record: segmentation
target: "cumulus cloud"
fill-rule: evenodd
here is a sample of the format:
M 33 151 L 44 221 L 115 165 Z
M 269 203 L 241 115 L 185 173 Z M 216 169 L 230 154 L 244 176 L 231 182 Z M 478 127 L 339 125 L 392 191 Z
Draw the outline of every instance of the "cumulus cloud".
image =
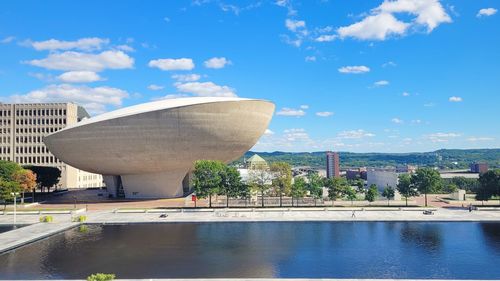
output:
M 207 68 L 218 69 L 223 68 L 227 65 L 233 64 L 230 61 L 224 57 L 215 57 L 213 58 L 209 59 L 204 62 L 204 66 Z
M 284 135 L 283 135 L 287 141 L 302 141 L 311 139 L 309 137 L 309 136 L 305 130 L 306 129 L 300 128 L 294 128 L 290 129 L 287 129 L 283 131 L 284 133 Z
M 301 20 L 286 19 L 285 21 L 285 25 L 289 31 L 295 32 L 306 27 L 306 25 L 305 21 Z
M 376 87 L 380 87 L 389 85 L 389 81 L 385 80 L 382 80 L 374 82 L 373 86 L 374 85 Z
M 316 112 L 316 115 L 320 117 L 328 117 L 333 115 L 335 113 L 326 111 L 324 112 Z
M 122 45 L 118 45 L 113 48 L 126 52 L 134 52 L 135 50 L 134 48 L 128 45 L 124 44 Z
M 371 10 L 369 14 L 360 21 L 350 25 L 338 28 L 337 31 L 341 38 L 351 37 L 362 40 L 384 40 L 391 36 L 402 36 L 406 34 L 409 28 L 417 29 L 422 27 L 426 28 L 427 32 L 429 33 L 438 26 L 443 23 L 450 23 L 452 20 L 438 0 L 385 0 L 381 5 Z M 402 13 L 407 14 L 415 17 L 407 22 L 398 19 L 393 15 Z
M 196 74 L 175 74 L 171 76 L 171 78 L 176 80 L 180 82 L 189 82 L 198 81 L 201 77 L 200 75 Z
M 305 115 L 305 111 L 304 111 L 301 109 L 296 109 L 290 108 L 284 107 L 286 108 L 283 108 L 275 114 L 277 115 L 286 116 L 291 116 L 300 117 Z
M 305 105 L 300 105 L 300 108 L 303 109 L 308 109 L 309 107 L 309 105 L 307 105 L 303 104 Z
M 450 139 L 460 137 L 461 135 L 462 134 L 454 133 L 445 133 L 440 132 L 436 133 L 425 135 L 422 137 L 426 140 L 433 142 L 433 143 L 448 142 Z
M 376 135 L 375 134 L 367 132 L 366 131 L 362 129 L 357 129 L 359 130 L 355 130 L 343 131 L 339 133 L 338 133 L 337 137 L 341 139 L 359 139 L 369 137 L 373 137 Z
M 315 41 L 320 42 L 330 42 L 334 40 L 339 36 L 335 35 L 331 35 L 323 34 L 325 35 L 321 35 L 316 38 L 315 37 Z
M 149 85 L 147 88 L 150 90 L 154 91 L 158 91 L 164 89 L 164 86 L 153 84 Z
M 63 102 L 75 102 L 85 107 L 91 114 L 105 112 L 107 106 L 112 106 L 117 107 L 122 105 L 122 100 L 130 95 L 127 92 L 121 89 L 106 86 L 96 87 L 90 87 L 82 85 L 58 84 L 53 84 L 40 89 L 29 92 L 23 95 L 14 95 L 10 97 L 11 101 L 17 103 L 40 103 Z
M 382 63 L 382 67 L 394 67 L 398 65 L 392 61 L 389 61 L 387 62 L 383 64 Z
M 0 43 L 5 44 L 7 44 L 12 42 L 16 39 L 15 38 L 14 36 L 10 36 L 6 37 L 0 40 Z
M 497 9 L 493 8 L 484 8 L 479 10 L 476 16 L 479 17 L 491 16 L 497 13 Z
M 52 70 L 77 71 L 91 71 L 98 72 L 107 69 L 123 69 L 132 68 L 134 64 L 134 59 L 121 51 L 111 50 L 110 51 L 106 51 L 96 54 L 85 53 L 70 51 L 49 54 L 47 58 L 27 61 L 25 63 L 35 66 L 41 67 Z
M 65 41 L 54 39 L 43 41 L 28 41 L 27 43 L 35 49 L 39 51 L 46 50 L 52 51 L 57 50 L 67 50 L 76 49 L 85 51 L 98 50 L 102 48 L 105 45 L 109 44 L 109 39 L 103 38 L 91 37 L 93 38 L 82 38 L 75 41 Z
M 66 83 L 86 83 L 98 81 L 102 80 L 100 76 L 95 72 L 89 71 L 70 71 L 62 74 L 58 76 L 58 80 L 59 80 Z
M 409 92 L 404 92 L 403 91 L 402 96 L 407 97 L 411 95 Z
M 449 101 L 452 102 L 461 102 L 464 100 L 460 97 L 456 96 L 453 96 L 449 98 Z
M 266 129 L 264 133 L 265 137 L 266 136 L 274 135 L 275 134 L 272 130 L 268 129 Z
M 158 68 L 161 70 L 167 71 L 174 70 L 192 70 L 195 66 L 192 59 L 188 58 L 170 59 L 171 58 L 167 59 L 161 59 L 151 60 L 148 65 L 149 67 L 153 67 Z
M 394 118 L 392 118 L 391 121 L 392 122 L 396 124 L 401 124 L 405 122 L 401 119 L 396 117 Z
M 186 83 L 178 83 L 174 84 L 179 92 L 186 93 L 190 93 L 198 96 L 202 96 L 207 97 L 207 96 L 218 97 L 233 97 L 238 96 L 235 94 L 235 90 L 227 86 L 221 86 L 216 84 L 212 82 L 188 82 Z
M 491 141 L 495 140 L 494 138 L 490 137 L 471 137 L 467 138 L 467 141 L 470 142 L 476 142 L 487 141 Z
M 351 74 L 355 74 L 366 73 L 370 71 L 370 68 L 366 66 L 362 65 L 360 66 L 345 66 L 338 69 L 339 72 L 342 73 Z

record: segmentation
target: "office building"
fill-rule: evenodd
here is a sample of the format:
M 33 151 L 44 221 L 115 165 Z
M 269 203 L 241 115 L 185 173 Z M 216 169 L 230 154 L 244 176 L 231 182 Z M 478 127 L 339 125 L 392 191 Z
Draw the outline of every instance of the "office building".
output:
M 477 173 L 481 174 L 487 172 L 489 168 L 488 164 L 486 163 L 474 163 L 470 165 L 470 171 L 473 173 Z
M 20 104 L 0 104 L 0 159 L 10 161 L 16 162 L 21 165 L 47 166 L 56 167 L 61 170 L 61 177 L 59 182 L 55 187 L 63 188 L 100 187 L 103 185 L 101 176 L 97 174 L 93 174 L 79 170 L 62 162 L 49 151 L 43 142 L 43 138 L 47 135 L 58 131 L 64 128 L 75 124 L 83 119 L 90 117 L 84 108 L 72 103 L 42 103 Z M 73 147 L 73 149 L 78 149 L 78 147 Z
M 327 152 L 326 153 L 326 166 L 327 178 L 340 177 L 340 169 L 339 156 L 337 152 L 333 152 L 329 151 Z

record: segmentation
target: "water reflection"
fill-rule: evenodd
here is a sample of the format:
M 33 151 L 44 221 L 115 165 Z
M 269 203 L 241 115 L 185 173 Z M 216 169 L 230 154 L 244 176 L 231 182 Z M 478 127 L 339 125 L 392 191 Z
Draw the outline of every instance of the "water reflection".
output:
M 172 278 L 253 277 L 358 278 L 423 278 L 500 279 L 500 269 L 495 261 L 500 260 L 500 224 L 462 223 L 356 222 L 275 222 L 269 223 L 199 223 L 88 226 L 84 230 L 76 228 L 0 256 L 0 279 L 32 279 L 37 278 L 82 279 L 94 272 L 113 272 L 120 278 Z

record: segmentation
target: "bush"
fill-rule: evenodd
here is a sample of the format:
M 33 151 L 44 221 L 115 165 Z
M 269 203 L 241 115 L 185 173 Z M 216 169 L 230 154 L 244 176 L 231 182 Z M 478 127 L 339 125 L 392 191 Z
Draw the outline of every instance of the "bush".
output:
M 114 280 L 116 274 L 95 273 L 97 274 L 93 274 L 87 277 L 87 281 L 105 281 Z
M 72 220 L 75 222 L 85 222 L 87 219 L 87 217 L 83 215 L 76 217 Z
M 44 217 L 40 217 L 40 222 L 44 222 L 48 223 L 53 222 L 53 217 L 51 216 L 42 216 Z

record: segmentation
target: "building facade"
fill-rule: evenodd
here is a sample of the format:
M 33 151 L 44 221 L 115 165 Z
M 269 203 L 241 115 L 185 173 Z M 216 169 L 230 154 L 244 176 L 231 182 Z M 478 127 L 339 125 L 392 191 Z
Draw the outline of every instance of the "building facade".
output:
M 489 168 L 487 163 L 474 163 L 470 165 L 470 171 L 473 173 L 478 173 L 480 174 L 485 173 L 487 172 Z
M 0 104 L 0 160 L 13 161 L 23 166 L 27 165 L 56 167 L 61 170 L 61 177 L 57 187 L 62 188 L 100 187 L 103 185 L 102 176 L 97 174 L 93 174 L 77 169 L 62 162 L 49 151 L 42 141 L 45 136 L 58 131 L 68 126 L 73 125 L 85 118 L 90 117 L 84 108 L 72 103 L 34 103 L 30 104 Z
M 333 152 L 329 151 L 327 152 L 326 153 L 326 166 L 327 178 L 340 177 L 340 169 L 339 156 L 337 152 Z

